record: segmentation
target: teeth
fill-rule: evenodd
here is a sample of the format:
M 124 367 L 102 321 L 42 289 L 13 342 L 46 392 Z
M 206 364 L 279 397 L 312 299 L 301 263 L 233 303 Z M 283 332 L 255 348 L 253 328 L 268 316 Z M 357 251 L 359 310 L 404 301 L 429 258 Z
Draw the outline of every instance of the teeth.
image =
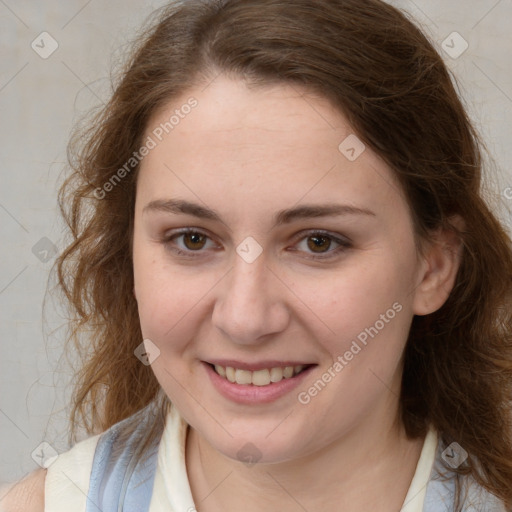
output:
M 215 365 L 215 369 L 217 373 L 223 377 L 226 377 L 226 371 L 224 367 L 217 365 Z
M 237 384 L 251 384 L 252 382 L 252 372 L 246 370 L 236 369 L 235 372 L 235 380 Z
M 270 384 L 271 380 L 270 378 L 270 374 L 269 370 L 265 369 L 264 370 L 260 370 L 252 372 L 251 380 L 252 385 L 263 386 Z
M 288 366 L 284 368 L 283 373 L 283 377 L 286 378 L 290 378 L 293 376 L 294 372 L 294 367 L 293 367 Z
M 303 365 L 280 367 L 259 370 L 254 372 L 246 370 L 229 367 L 225 368 L 219 365 L 214 366 L 216 373 L 225 378 L 230 382 L 242 385 L 249 385 L 264 386 L 281 381 L 284 378 L 290 378 L 299 373 L 304 369 Z
M 233 383 L 235 382 L 235 372 L 234 368 L 230 367 L 227 367 L 226 370 L 226 376 L 229 381 Z
M 283 369 L 279 367 L 275 367 L 277 368 L 272 368 L 270 371 L 270 378 L 271 382 L 278 382 L 283 379 Z

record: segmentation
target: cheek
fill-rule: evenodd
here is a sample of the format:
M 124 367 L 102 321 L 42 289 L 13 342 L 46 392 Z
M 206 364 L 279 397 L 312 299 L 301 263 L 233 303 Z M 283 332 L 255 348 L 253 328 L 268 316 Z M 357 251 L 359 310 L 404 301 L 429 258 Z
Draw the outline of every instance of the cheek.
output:
M 406 269 L 391 258 L 386 259 L 379 255 L 372 264 L 350 269 L 335 275 L 314 287 L 310 283 L 301 290 L 301 296 L 308 297 L 308 303 L 321 320 L 315 323 L 320 326 L 312 335 L 328 355 L 323 361 L 321 380 L 329 383 L 325 386 L 326 392 L 317 390 L 324 389 L 324 384 L 318 382 L 318 376 L 307 380 L 299 391 L 302 403 L 311 399 L 315 411 L 319 411 L 334 424 L 345 424 L 351 417 L 353 422 L 365 411 L 377 406 L 378 399 L 387 394 L 396 381 L 396 373 L 399 369 L 411 318 L 406 300 L 408 291 L 407 282 L 403 275 Z
M 216 281 L 208 272 L 199 273 L 193 266 L 183 266 L 171 265 L 157 248 L 142 248 L 134 258 L 134 271 L 136 292 L 141 329 L 144 337 L 150 339 L 158 345 L 163 352 L 181 352 L 193 336 L 198 324 L 198 318 L 203 300 Z
M 178 273 L 170 273 L 157 254 L 159 250 L 135 245 L 134 256 L 134 277 L 138 308 L 141 326 L 144 337 L 149 338 L 157 342 L 161 340 L 164 332 L 170 329 L 179 317 L 180 313 L 183 315 L 182 309 L 186 308 L 186 289 Z M 179 289 L 179 297 L 175 293 Z
M 361 258 L 360 262 L 352 264 L 317 279 L 307 277 L 297 280 L 295 286 L 297 295 L 302 298 L 313 314 L 309 313 L 308 317 L 317 318 L 316 322 L 319 326 L 317 333 L 320 339 L 329 340 L 328 352 L 338 354 L 359 334 L 378 323 L 379 334 L 393 330 L 399 332 L 404 325 L 396 309 L 404 310 L 408 292 L 408 280 L 403 276 L 407 274 L 407 269 L 390 254 L 386 257 L 382 254 L 376 254 L 371 257 Z

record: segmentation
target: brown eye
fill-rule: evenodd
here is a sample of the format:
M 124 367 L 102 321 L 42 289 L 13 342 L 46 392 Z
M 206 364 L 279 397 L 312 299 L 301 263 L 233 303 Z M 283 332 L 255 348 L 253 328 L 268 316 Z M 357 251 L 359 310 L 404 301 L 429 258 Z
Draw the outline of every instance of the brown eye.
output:
M 184 229 L 179 232 L 175 232 L 171 234 L 165 235 L 160 239 L 160 241 L 166 249 L 180 256 L 190 257 L 199 256 L 203 253 L 206 252 L 205 247 L 208 241 L 211 241 L 210 237 L 203 233 L 194 229 Z
M 300 239 L 298 244 L 296 244 L 300 252 L 306 253 L 306 258 L 319 260 L 339 257 L 343 252 L 352 247 L 352 244 L 350 240 L 340 235 L 339 236 L 335 236 L 327 232 L 319 231 L 311 231 Z M 305 246 L 301 247 L 301 246 L 305 241 Z M 293 249 L 295 252 L 297 249 Z
M 191 232 L 186 233 L 182 233 L 183 241 L 186 248 L 193 251 L 194 250 L 202 249 L 204 247 L 205 243 L 207 237 L 201 233 Z
M 308 237 L 308 239 L 308 247 L 314 252 L 321 252 L 327 252 L 322 249 L 328 250 L 330 248 L 332 239 L 330 237 L 322 235 L 316 235 Z M 313 241 L 311 244 L 309 241 Z

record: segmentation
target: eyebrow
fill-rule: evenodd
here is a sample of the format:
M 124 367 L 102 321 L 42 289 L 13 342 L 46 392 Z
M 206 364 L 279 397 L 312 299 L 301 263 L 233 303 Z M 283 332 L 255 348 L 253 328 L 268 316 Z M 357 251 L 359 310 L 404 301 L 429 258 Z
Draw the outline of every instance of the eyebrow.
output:
M 347 205 L 331 203 L 325 204 L 306 204 L 293 208 L 281 210 L 274 215 L 274 227 L 281 225 L 288 224 L 299 219 L 315 218 L 319 217 L 349 215 L 363 215 L 376 217 L 375 213 L 368 209 Z M 198 204 L 183 200 L 175 199 L 169 199 L 165 200 L 160 199 L 152 201 L 145 206 L 142 213 L 155 212 L 162 212 L 176 214 L 188 214 L 203 219 L 215 221 L 223 223 L 221 216 L 214 210 L 210 209 Z

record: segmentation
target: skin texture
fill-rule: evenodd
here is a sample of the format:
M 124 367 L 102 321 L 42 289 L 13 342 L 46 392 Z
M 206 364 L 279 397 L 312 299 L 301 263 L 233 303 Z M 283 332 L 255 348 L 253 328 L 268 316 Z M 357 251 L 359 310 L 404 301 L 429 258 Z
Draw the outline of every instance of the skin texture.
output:
M 244 83 L 221 75 L 207 87 L 199 86 L 174 99 L 151 119 L 146 136 L 193 95 L 199 103 L 143 160 L 138 178 L 133 245 L 135 288 L 143 335 L 157 345 L 161 353 L 151 366 L 163 389 L 191 426 L 187 441 L 186 462 L 198 511 L 271 509 L 278 502 L 280 510 L 298 510 L 298 503 L 308 510 L 400 510 L 413 475 L 424 439 L 408 440 L 397 417 L 401 372 L 401 359 L 412 317 L 431 313 L 443 305 L 453 285 L 460 255 L 458 244 L 448 233 L 438 233 L 438 241 L 422 257 L 417 253 L 410 212 L 390 169 L 369 147 L 353 162 L 340 153 L 338 145 L 353 132 L 344 116 L 323 99 L 285 84 L 249 89 Z M 213 388 L 201 362 L 216 358 L 228 358 L 249 362 L 291 359 L 318 365 L 299 388 L 269 404 L 240 405 L 223 397 Z M 374 324 L 397 302 L 402 310 L 305 406 L 297 400 L 297 392 L 307 390 L 349 348 L 357 335 Z M 273 217 L 277 211 L 307 204 L 337 203 L 369 209 L 376 215 L 347 215 L 294 220 L 291 224 L 273 227 Z M 222 222 L 158 211 L 142 211 L 152 200 L 186 199 L 219 212 Z M 310 256 L 334 253 L 339 244 L 323 240 L 316 252 L 310 238 L 317 229 L 328 231 L 333 237 L 348 237 L 352 245 L 328 259 L 314 261 Z M 250 235 L 264 251 L 250 264 L 238 255 L 235 248 Z M 249 441 L 262 453 L 258 464 L 249 467 L 237 459 L 237 453 Z M 175 231 L 192 226 L 208 238 L 193 241 Z M 189 252 L 190 257 L 175 255 L 172 246 Z M 162 242 L 162 238 L 177 233 L 173 241 Z
M 46 473 L 46 469 L 38 469 L 25 477 L 25 478 L 14 484 L 0 488 L 0 512 L 44 512 L 44 489 Z

